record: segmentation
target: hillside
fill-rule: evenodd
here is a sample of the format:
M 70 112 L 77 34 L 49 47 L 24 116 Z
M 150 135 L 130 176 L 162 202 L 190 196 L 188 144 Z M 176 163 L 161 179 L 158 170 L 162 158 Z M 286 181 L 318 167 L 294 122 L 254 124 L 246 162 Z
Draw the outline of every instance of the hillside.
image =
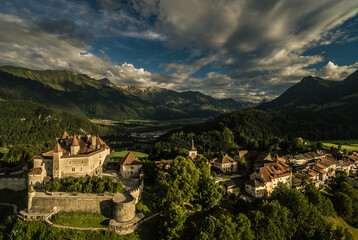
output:
M 157 120 L 166 119 L 177 119 L 199 117 L 215 117 L 221 114 L 240 109 L 246 106 L 238 104 L 233 100 L 218 100 L 197 92 L 186 92 L 180 93 L 166 89 L 154 90 L 154 88 L 149 88 L 145 91 L 132 91 L 133 87 L 126 89 L 121 88 L 109 83 L 108 79 L 95 80 L 84 74 L 78 74 L 73 72 L 61 70 L 53 70 L 41 71 L 9 66 L 0 66 L 0 97 L 5 99 L 14 100 L 28 100 L 46 105 L 47 106 L 66 111 L 79 116 L 91 118 L 99 118 L 116 120 L 129 119 L 153 119 Z
M 148 102 L 153 105 L 167 108 L 171 108 L 178 109 L 179 111 L 188 113 L 191 116 L 200 117 L 204 117 L 217 116 L 221 113 L 226 113 L 232 111 L 244 109 L 252 106 L 252 103 L 246 102 L 237 102 L 232 99 L 216 99 L 210 96 L 201 93 L 197 91 L 192 91 L 178 92 L 162 88 L 151 87 L 147 88 L 139 88 L 135 86 L 124 87 L 116 86 L 126 93 L 130 95 L 134 95 Z
M 286 115 L 267 112 L 255 109 L 249 109 L 225 114 L 214 120 L 198 125 L 189 126 L 169 133 L 160 138 L 158 142 L 153 147 L 151 156 L 155 159 L 158 158 L 169 158 L 181 152 L 181 148 L 189 149 L 192 137 L 194 139 L 198 151 L 208 156 L 212 156 L 216 154 L 234 152 L 240 149 L 268 150 L 270 146 L 275 146 L 280 142 L 284 140 L 290 140 L 300 137 L 310 140 L 337 139 L 342 139 L 355 138 L 358 134 L 358 123 L 341 117 L 335 114 L 329 114 L 318 112 L 302 112 L 291 115 Z
M 46 107 L 46 106 L 27 101 L 15 100 L 0 100 L 0 139 L 2 143 L 14 145 L 17 144 L 31 144 L 33 145 L 41 143 L 45 141 L 53 140 L 61 134 L 65 130 L 72 134 L 98 134 L 102 129 L 85 118 L 74 116 L 65 112 Z
M 261 104 L 256 108 L 272 112 L 293 114 L 302 111 L 310 111 L 339 114 L 353 119 L 358 117 L 358 70 L 352 74 L 342 81 L 323 80 L 321 78 L 309 76 L 304 78 L 298 83 L 290 88 L 277 98 L 269 102 Z

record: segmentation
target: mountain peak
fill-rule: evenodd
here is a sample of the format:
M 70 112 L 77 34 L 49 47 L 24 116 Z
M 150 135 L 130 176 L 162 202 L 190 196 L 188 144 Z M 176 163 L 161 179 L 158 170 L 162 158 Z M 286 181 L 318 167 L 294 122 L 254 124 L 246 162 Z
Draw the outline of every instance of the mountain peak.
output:
M 345 79 L 344 82 L 358 81 L 358 70 L 357 70 L 354 72 Z
M 316 80 L 316 77 L 314 77 L 310 75 L 309 76 L 303 77 L 301 81 L 302 82 L 310 82 Z
M 98 80 L 97 81 L 102 83 L 106 85 L 111 84 L 111 81 L 107 78 L 103 78 Z

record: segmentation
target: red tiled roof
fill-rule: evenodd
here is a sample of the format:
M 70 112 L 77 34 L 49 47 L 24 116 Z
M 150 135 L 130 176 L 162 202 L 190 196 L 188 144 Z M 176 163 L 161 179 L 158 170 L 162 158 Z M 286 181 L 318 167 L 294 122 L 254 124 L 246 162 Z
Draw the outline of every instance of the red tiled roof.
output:
M 64 131 L 61 136 L 61 139 L 67 139 L 65 138 L 69 136 L 67 132 L 65 131 Z
M 98 137 L 96 137 L 96 146 L 92 148 L 91 143 L 92 139 L 93 138 L 84 136 L 85 137 L 77 136 L 79 137 L 74 136 L 66 139 L 59 138 L 55 138 L 57 142 L 54 150 L 41 154 L 42 157 L 48 159 L 52 159 L 53 157 L 53 153 L 56 152 L 62 152 L 62 157 L 65 158 L 78 157 L 85 156 L 89 156 L 96 153 L 103 151 L 105 149 L 109 149 L 109 147 Z M 70 152 L 70 148 L 72 146 L 78 146 L 80 147 L 77 155 L 73 156 L 71 156 Z M 72 143 L 70 147 L 69 143 Z
M 35 192 L 35 191 L 32 185 L 31 184 L 29 191 L 29 193 Z
M 121 165 L 141 165 L 142 163 L 130 152 L 128 152 L 126 156 L 121 159 L 120 164 Z
M 240 159 L 248 153 L 248 150 L 242 150 L 238 152 L 238 155 Z
M 59 143 L 57 141 L 54 151 L 56 153 L 58 153 L 62 151 L 62 149 Z
M 221 164 L 229 163 L 233 163 L 235 162 L 233 158 L 232 158 L 226 154 L 226 155 L 223 156 L 219 158 L 215 158 L 214 161 Z
M 76 135 L 74 135 L 73 140 L 71 146 L 75 147 L 73 146 L 79 146 L 79 143 L 77 139 Z
M 261 167 L 259 170 L 264 182 L 270 182 L 272 178 L 273 179 L 282 177 L 287 176 L 290 174 L 289 168 L 286 167 L 281 164 L 282 163 L 277 162 L 275 163 L 268 163 L 263 166 L 265 167 Z
M 40 168 L 35 168 L 31 169 L 28 173 L 28 175 L 40 175 L 42 173 L 42 169 Z

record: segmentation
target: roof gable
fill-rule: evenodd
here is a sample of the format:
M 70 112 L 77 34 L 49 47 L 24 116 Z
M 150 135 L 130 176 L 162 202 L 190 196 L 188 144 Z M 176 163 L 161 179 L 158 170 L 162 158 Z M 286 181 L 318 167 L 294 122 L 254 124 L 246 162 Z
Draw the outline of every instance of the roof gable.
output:
M 121 159 L 120 164 L 121 165 L 141 165 L 142 163 L 130 152 L 128 152 L 126 156 Z

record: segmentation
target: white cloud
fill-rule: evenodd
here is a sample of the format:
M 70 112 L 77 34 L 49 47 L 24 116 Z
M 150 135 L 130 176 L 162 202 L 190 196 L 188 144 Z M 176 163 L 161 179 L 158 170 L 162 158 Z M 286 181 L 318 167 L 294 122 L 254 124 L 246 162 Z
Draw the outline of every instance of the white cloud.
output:
M 351 65 L 346 65 L 340 66 L 335 64 L 331 61 L 330 60 L 327 64 L 318 71 L 317 71 L 316 75 L 322 78 L 336 80 L 341 80 L 345 79 L 348 75 L 352 73 L 358 69 L 358 62 L 355 63 Z
M 131 64 L 125 63 L 121 65 L 115 65 L 108 62 L 104 61 L 90 52 L 90 47 L 80 42 L 70 39 L 64 39 L 56 34 L 43 32 L 32 28 L 32 25 L 16 17 L 9 15 L 0 14 L 0 24 L 2 27 L 2 31 L 7 33 L 0 36 L 0 64 L 20 66 L 36 69 L 60 69 L 69 70 L 80 73 L 84 73 L 97 79 L 105 77 L 120 85 L 126 85 L 137 84 L 141 86 L 146 86 L 159 85 L 151 81 L 151 73 L 141 68 L 137 69 Z
M 96 78 L 108 77 L 112 82 L 122 85 L 136 84 L 141 87 L 158 86 L 179 90 L 199 90 L 217 97 L 232 97 L 236 99 L 248 99 L 258 101 L 263 98 L 272 99 L 306 75 L 317 75 L 326 78 L 341 79 L 354 70 L 358 65 L 338 66 L 331 62 L 318 71 L 312 65 L 328 60 L 319 55 L 304 55 L 305 51 L 315 46 L 325 45 L 341 41 L 353 41 L 356 37 L 347 35 L 348 29 L 339 29 L 341 24 L 358 13 L 358 2 L 354 0 L 322 0 L 318 1 L 300 0 L 285 0 L 271 1 L 249 0 L 133 0 L 125 6 L 117 0 L 98 0 L 104 9 L 94 9 L 85 1 L 49 0 L 43 5 L 34 0 L 29 0 L 29 5 L 35 6 L 36 10 L 45 14 L 40 20 L 30 11 L 24 11 L 28 16 L 28 22 L 10 15 L 0 15 L 1 30 L 7 34 L 0 34 L 0 61 L 4 64 L 10 64 L 39 69 L 66 69 L 87 74 Z M 164 59 L 161 65 L 165 72 L 160 74 L 154 74 L 127 63 L 120 65 L 111 64 L 106 53 L 102 59 L 92 54 L 90 45 L 84 41 L 91 35 L 98 39 L 117 36 L 141 39 L 160 41 L 172 48 L 191 51 L 191 58 L 169 63 Z M 192 77 L 200 70 L 209 65 L 208 72 L 204 78 Z M 67 26 L 52 31 L 51 26 L 68 22 Z M 10 4 L 8 8 L 15 14 L 17 10 Z M 58 5 L 64 6 L 58 11 Z M 230 72 L 225 74 L 218 72 Z

